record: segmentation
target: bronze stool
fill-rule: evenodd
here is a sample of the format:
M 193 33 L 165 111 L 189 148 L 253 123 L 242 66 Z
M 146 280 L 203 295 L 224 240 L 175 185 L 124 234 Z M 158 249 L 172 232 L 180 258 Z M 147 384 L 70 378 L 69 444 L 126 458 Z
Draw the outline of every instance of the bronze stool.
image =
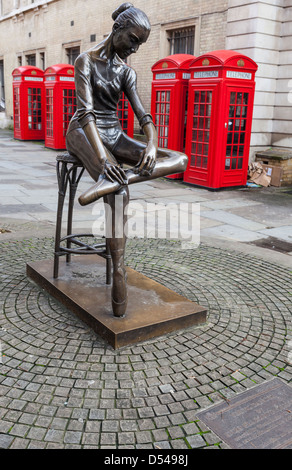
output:
M 73 206 L 78 184 L 83 174 L 85 169 L 81 161 L 75 156 L 67 152 L 65 152 L 56 156 L 56 168 L 58 184 L 58 201 L 55 240 L 54 265 L 54 278 L 57 278 L 59 273 L 59 260 L 60 256 L 66 255 L 66 261 L 70 262 L 71 258 L 71 254 L 96 254 L 106 259 L 106 284 L 111 284 L 111 258 L 107 239 L 102 243 L 93 245 L 89 245 L 78 239 L 80 237 L 94 237 L 94 234 L 72 234 Z M 69 198 L 67 224 L 67 235 L 61 238 L 62 219 L 64 203 L 68 184 L 69 182 Z M 72 244 L 76 244 L 78 248 L 72 248 Z M 61 246 L 61 242 L 65 242 L 65 246 Z

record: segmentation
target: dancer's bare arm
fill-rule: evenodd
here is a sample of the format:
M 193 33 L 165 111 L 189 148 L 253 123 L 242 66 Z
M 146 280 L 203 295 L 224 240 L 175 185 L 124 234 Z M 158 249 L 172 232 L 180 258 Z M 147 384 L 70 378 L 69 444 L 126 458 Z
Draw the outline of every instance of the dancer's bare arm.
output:
M 142 151 L 141 159 L 138 165 L 137 164 L 138 169 L 141 174 L 145 172 L 151 173 L 154 168 L 156 161 L 157 156 L 158 140 L 157 132 L 155 127 L 152 122 L 147 122 L 143 127 L 143 131 L 146 137 L 147 141 L 147 146 L 143 152 Z

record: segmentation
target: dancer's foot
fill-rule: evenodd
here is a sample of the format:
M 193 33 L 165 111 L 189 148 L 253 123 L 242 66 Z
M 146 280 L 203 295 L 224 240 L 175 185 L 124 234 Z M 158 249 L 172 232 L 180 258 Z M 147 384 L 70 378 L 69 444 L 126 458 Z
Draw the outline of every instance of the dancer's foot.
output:
M 116 181 L 112 182 L 104 178 L 101 179 L 86 191 L 80 195 L 79 200 L 80 205 L 84 206 L 96 201 L 102 197 L 103 197 L 118 190 L 122 186 Z
M 124 317 L 126 312 L 128 298 L 124 299 L 124 301 L 120 302 L 116 302 L 112 297 L 112 308 L 114 316 L 119 318 Z
M 96 201 L 102 197 L 115 192 L 119 190 L 123 186 L 117 181 L 110 181 L 106 178 L 102 177 L 95 184 L 82 194 L 79 198 L 79 203 L 84 206 Z M 139 173 L 136 169 L 130 169 L 125 172 L 127 179 L 127 184 L 129 185 L 140 181 L 144 181 L 148 179 L 150 174 L 146 173 L 149 175 Z

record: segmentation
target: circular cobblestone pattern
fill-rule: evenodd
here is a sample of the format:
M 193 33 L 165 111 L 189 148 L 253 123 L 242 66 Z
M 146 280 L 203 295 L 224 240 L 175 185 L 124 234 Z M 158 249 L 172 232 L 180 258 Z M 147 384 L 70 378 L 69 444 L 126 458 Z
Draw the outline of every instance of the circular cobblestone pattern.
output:
M 197 412 L 276 376 L 288 383 L 291 379 L 291 340 L 291 272 L 287 269 L 241 253 L 202 245 L 198 249 L 181 251 L 179 243 L 157 240 L 129 240 L 127 247 L 127 264 L 153 279 L 207 308 L 208 316 L 206 325 L 181 331 L 115 351 L 72 314 L 33 283 L 26 276 L 26 262 L 49 258 L 53 250 L 53 239 L 34 239 L 17 242 L 0 242 L 1 284 L 0 302 L 2 311 L 0 329 L 1 362 L 0 367 L 0 448 L 104 448 L 151 449 L 224 448 L 228 447 L 196 417 Z

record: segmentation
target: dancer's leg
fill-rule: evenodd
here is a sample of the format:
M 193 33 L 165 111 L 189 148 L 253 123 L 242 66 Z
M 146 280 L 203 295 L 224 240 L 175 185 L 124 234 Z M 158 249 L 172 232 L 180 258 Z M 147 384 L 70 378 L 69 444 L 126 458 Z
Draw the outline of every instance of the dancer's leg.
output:
M 154 168 L 151 174 L 146 175 L 142 175 L 138 173 L 135 173 L 135 170 L 131 169 L 125 171 L 128 180 L 128 184 L 132 184 L 154 179 L 176 173 L 184 172 L 187 166 L 188 160 L 187 156 L 185 154 L 167 149 L 163 149 L 159 148 L 158 151 L 157 160 Z M 112 193 L 121 187 L 118 182 L 111 182 L 104 178 L 100 178 L 100 180 L 93 186 L 79 197 L 79 201 L 81 205 L 86 205 L 97 200 L 104 195 Z
M 110 228 L 110 232 L 107 237 L 109 243 L 109 247 L 112 260 L 113 269 L 112 284 L 112 307 L 114 316 L 119 317 L 123 316 L 125 314 L 127 305 L 127 294 L 126 275 L 124 263 L 125 243 L 126 245 L 125 227 L 127 218 L 125 212 L 125 208 L 129 201 L 129 191 L 127 187 L 123 186 L 116 192 L 108 195 L 104 197 L 106 212 L 107 231 Z

